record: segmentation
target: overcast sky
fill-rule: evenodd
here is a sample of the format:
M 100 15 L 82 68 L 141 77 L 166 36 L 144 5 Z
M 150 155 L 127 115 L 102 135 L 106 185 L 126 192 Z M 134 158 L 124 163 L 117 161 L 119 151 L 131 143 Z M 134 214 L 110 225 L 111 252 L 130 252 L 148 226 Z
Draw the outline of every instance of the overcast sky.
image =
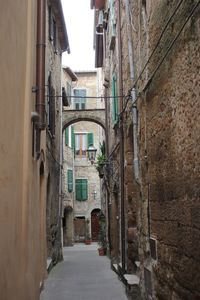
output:
M 93 38 L 94 12 L 95 11 L 90 9 L 90 0 L 62 0 L 62 2 L 65 18 L 69 41 L 70 46 L 71 54 L 63 53 L 63 66 L 69 66 L 73 71 L 82 70 L 90 70 L 94 69 L 94 61 Z

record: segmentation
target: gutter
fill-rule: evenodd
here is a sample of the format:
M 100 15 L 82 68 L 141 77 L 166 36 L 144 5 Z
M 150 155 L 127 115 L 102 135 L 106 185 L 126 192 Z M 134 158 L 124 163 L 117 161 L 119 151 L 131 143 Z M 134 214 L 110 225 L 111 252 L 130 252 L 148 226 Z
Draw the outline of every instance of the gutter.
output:
M 36 123 L 36 128 L 40 131 L 45 129 L 46 127 L 45 112 L 45 50 L 46 46 L 45 41 L 46 19 L 46 1 L 44 0 L 37 0 L 37 34 L 36 55 L 36 84 L 37 88 L 36 93 L 36 111 L 38 114 L 38 119 Z M 40 142 L 38 146 L 40 147 Z
M 126 234 L 125 233 L 125 216 L 124 185 L 124 139 L 123 118 L 123 114 L 120 113 L 123 111 L 123 98 L 121 97 L 119 98 L 120 116 L 119 124 L 120 126 L 120 175 L 121 199 L 121 209 L 120 213 L 121 217 L 121 247 L 122 271 L 124 274 L 125 270 L 125 263 L 126 255 L 125 242 L 126 244 L 125 238 Z M 123 95 L 122 74 L 122 53 L 121 32 L 121 17 L 120 0 L 118 0 L 117 3 L 117 21 L 118 43 L 118 51 L 119 73 L 119 95 Z
M 133 137 L 134 157 L 133 162 L 134 170 L 134 174 L 136 182 L 140 185 L 141 181 L 139 169 L 139 161 L 138 146 L 137 137 L 138 117 L 137 111 L 136 96 L 136 89 L 134 86 L 131 91 L 132 101 L 133 124 Z M 135 78 L 134 57 L 133 53 L 132 40 L 131 32 L 130 27 L 131 29 L 130 14 L 129 16 L 130 9 L 129 4 L 129 0 L 125 0 L 125 5 L 126 15 L 127 25 L 128 45 L 128 53 L 129 57 L 130 73 L 131 81 L 134 82 Z

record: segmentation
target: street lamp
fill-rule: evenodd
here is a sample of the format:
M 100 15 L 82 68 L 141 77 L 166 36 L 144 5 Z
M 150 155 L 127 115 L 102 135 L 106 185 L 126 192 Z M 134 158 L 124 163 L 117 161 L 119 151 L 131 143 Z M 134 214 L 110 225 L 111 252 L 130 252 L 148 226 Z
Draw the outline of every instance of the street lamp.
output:
M 88 154 L 88 158 L 91 162 L 91 164 L 95 164 L 94 163 L 96 156 L 97 149 L 92 145 L 90 145 L 87 150 Z

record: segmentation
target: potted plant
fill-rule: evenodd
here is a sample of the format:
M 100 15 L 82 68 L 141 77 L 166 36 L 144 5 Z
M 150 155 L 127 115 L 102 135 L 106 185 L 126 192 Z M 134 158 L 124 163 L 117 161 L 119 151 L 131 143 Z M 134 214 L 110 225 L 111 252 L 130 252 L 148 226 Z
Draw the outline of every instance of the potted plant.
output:
M 105 143 L 104 140 L 102 144 L 100 144 L 100 154 L 98 155 L 97 156 L 96 168 L 99 173 L 99 177 L 102 178 L 103 178 L 104 174 L 104 167 L 106 162 L 105 149 Z
M 99 217 L 99 221 L 100 227 L 98 238 L 98 243 L 100 247 L 99 246 L 98 250 L 100 256 L 106 255 L 107 248 L 106 233 L 106 228 L 105 217 L 103 213 L 101 213 Z
M 90 223 L 89 219 L 86 219 L 85 224 L 85 243 L 86 245 L 90 245 L 91 243 L 91 238 L 89 228 L 89 221 Z

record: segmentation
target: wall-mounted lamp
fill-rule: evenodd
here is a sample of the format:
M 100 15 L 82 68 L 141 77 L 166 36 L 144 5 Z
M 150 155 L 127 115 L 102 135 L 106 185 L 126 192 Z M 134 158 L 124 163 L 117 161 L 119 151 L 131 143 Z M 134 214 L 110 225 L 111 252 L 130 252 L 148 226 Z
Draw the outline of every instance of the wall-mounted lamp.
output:
M 93 199 L 96 200 L 97 192 L 98 191 L 94 190 L 93 195 Z
M 92 145 L 90 145 L 87 150 L 88 156 L 88 158 L 91 162 L 91 164 L 95 164 L 94 163 L 96 156 L 97 149 Z

